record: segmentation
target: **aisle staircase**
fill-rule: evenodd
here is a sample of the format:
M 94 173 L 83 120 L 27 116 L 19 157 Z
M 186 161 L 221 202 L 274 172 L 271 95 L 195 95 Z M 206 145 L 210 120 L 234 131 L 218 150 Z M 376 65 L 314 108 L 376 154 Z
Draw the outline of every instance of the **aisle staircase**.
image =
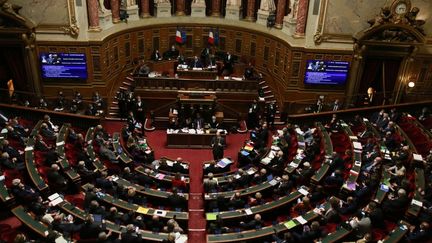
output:
M 108 115 L 107 119 L 112 120 L 121 120 L 119 112 L 119 108 L 118 103 L 117 96 L 120 91 L 121 90 L 128 91 L 132 89 L 135 85 L 135 81 L 133 77 L 133 73 L 129 73 L 124 79 L 120 85 L 116 90 L 115 88 L 115 92 L 111 92 L 110 96 L 109 97 Z

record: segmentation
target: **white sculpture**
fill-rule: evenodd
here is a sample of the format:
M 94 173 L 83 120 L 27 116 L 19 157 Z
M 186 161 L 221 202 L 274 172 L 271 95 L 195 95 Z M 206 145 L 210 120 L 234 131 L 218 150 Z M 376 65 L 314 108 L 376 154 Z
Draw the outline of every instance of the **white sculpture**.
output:
M 130 7 L 128 6 L 132 6 L 136 5 L 136 1 L 134 0 L 127 0 L 127 6 Z
M 295 19 L 296 17 L 297 19 L 298 5 L 298 0 L 294 0 L 291 8 L 291 18 Z
M 267 11 L 271 12 L 276 10 L 276 6 L 275 5 L 274 0 L 262 0 L 260 6 L 260 10 Z

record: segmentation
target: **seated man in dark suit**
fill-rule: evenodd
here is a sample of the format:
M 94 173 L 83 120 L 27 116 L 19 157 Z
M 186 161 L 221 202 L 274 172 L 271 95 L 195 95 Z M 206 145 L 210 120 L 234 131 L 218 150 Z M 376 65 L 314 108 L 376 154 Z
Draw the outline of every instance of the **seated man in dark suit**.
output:
M 305 230 L 300 234 L 296 232 L 293 232 L 293 235 L 295 239 L 299 242 L 313 242 L 322 236 L 322 232 L 320 228 L 320 225 L 318 221 L 314 221 L 311 223 L 310 230 L 307 231 Z
M 405 213 L 406 208 L 409 204 L 409 199 L 404 189 L 399 189 L 396 196 L 391 195 L 393 194 L 389 194 L 388 200 L 384 201 L 382 205 L 383 212 L 389 217 L 393 219 L 398 219 L 404 215 Z
M 236 209 L 239 209 L 244 207 L 246 203 L 241 197 L 241 194 L 238 192 L 236 192 L 230 199 L 230 201 L 228 203 L 229 207 Z
M 175 45 L 172 45 L 170 49 L 165 52 L 164 51 L 163 58 L 167 60 L 177 59 L 179 55 L 179 51 L 176 49 Z
M 140 234 L 139 236 L 139 231 L 136 231 L 134 225 L 132 224 L 128 224 L 126 227 L 126 232 L 120 234 L 121 242 L 124 243 L 133 243 L 144 242 Z
M 162 58 L 161 54 L 160 54 L 158 49 L 155 49 L 152 54 L 151 56 L 151 60 L 155 61 L 162 60 Z
M 258 229 L 263 227 L 264 225 L 264 223 L 262 219 L 260 214 L 255 214 L 254 219 L 247 223 L 243 222 L 240 222 L 240 226 L 244 227 L 246 229 Z
M 174 187 L 172 194 L 168 196 L 168 199 L 170 203 L 170 206 L 175 209 L 179 209 L 184 210 L 186 209 L 187 201 L 185 198 L 186 197 L 181 196 L 177 193 L 177 189 L 175 188 Z
M 178 157 L 174 163 L 173 163 L 171 171 L 175 173 L 178 173 L 187 174 L 188 170 L 183 167 L 183 162 L 182 164 L 183 159 L 180 157 Z
M 190 64 L 189 63 L 189 68 L 201 68 L 203 67 L 202 63 L 197 56 L 194 56 L 194 58 Z
M 49 140 L 55 140 L 57 138 L 57 134 L 52 130 L 49 129 L 47 124 L 46 123 L 42 123 L 41 126 L 40 130 L 40 134 L 45 138 Z
M 36 201 L 39 196 L 39 193 L 35 192 L 35 190 L 28 186 L 23 184 L 20 179 L 13 179 L 12 182 L 11 193 L 16 197 L 19 202 L 24 203 L 31 203 L 35 201 Z
M 409 232 L 407 236 L 407 238 L 409 241 L 410 242 L 427 242 L 431 239 L 432 235 L 432 231 L 428 222 L 422 222 L 418 228 L 417 228 L 414 226 L 410 226 L 409 228 Z
M 82 226 L 80 232 L 80 238 L 83 239 L 96 239 L 101 231 L 102 231 L 101 225 L 93 221 L 95 220 L 93 218 L 90 214 Z
M 52 190 L 55 191 L 65 191 L 67 187 L 67 181 L 60 173 L 60 167 L 56 164 L 52 164 L 51 169 L 48 171 L 47 176 L 48 181 Z

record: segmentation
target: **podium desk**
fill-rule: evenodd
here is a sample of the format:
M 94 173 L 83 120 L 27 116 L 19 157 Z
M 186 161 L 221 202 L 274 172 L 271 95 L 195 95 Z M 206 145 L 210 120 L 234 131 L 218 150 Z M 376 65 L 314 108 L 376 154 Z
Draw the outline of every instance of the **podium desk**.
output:
M 184 133 L 180 131 L 177 133 L 167 133 L 167 147 L 170 148 L 211 148 L 211 142 L 212 138 L 217 134 L 213 133 L 208 133 L 198 134 Z M 220 135 L 226 139 L 226 137 L 224 134 Z
M 218 74 L 217 68 L 213 69 L 177 69 L 177 73 L 180 78 L 193 79 L 208 79 L 215 80 Z

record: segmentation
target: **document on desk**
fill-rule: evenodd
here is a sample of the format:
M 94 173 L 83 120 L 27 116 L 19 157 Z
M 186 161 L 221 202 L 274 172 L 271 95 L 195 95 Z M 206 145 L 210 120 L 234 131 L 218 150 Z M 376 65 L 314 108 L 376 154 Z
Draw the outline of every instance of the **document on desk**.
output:
M 308 191 L 303 188 L 301 188 L 297 191 L 299 192 L 305 196 L 306 196 L 310 193 Z
M 27 147 L 25 149 L 26 153 L 28 151 L 32 151 L 33 149 L 33 147 L 31 146 Z
M 246 208 L 248 209 L 245 209 L 245 213 L 248 215 L 249 215 L 253 214 L 252 210 L 250 208 Z
M 56 146 L 61 146 L 65 144 L 65 142 L 63 141 L 59 142 L 58 143 L 57 141 Z
M 51 201 L 52 201 L 61 196 L 57 193 L 55 193 L 51 195 L 47 198 Z
M 166 216 L 167 212 L 164 210 L 156 210 L 154 213 L 154 215 L 162 216 L 162 217 Z
M 284 226 L 288 229 L 294 228 L 297 224 L 292 220 L 286 222 L 285 221 Z
M 135 211 L 142 214 L 147 214 L 149 210 L 148 208 L 141 207 L 137 207 L 139 208 Z
M 299 216 L 295 218 L 299 223 L 303 225 L 307 223 L 307 219 L 306 221 L 302 216 Z
M 57 197 L 57 198 L 51 201 L 52 206 L 55 206 L 64 201 L 63 200 L 61 197 Z

